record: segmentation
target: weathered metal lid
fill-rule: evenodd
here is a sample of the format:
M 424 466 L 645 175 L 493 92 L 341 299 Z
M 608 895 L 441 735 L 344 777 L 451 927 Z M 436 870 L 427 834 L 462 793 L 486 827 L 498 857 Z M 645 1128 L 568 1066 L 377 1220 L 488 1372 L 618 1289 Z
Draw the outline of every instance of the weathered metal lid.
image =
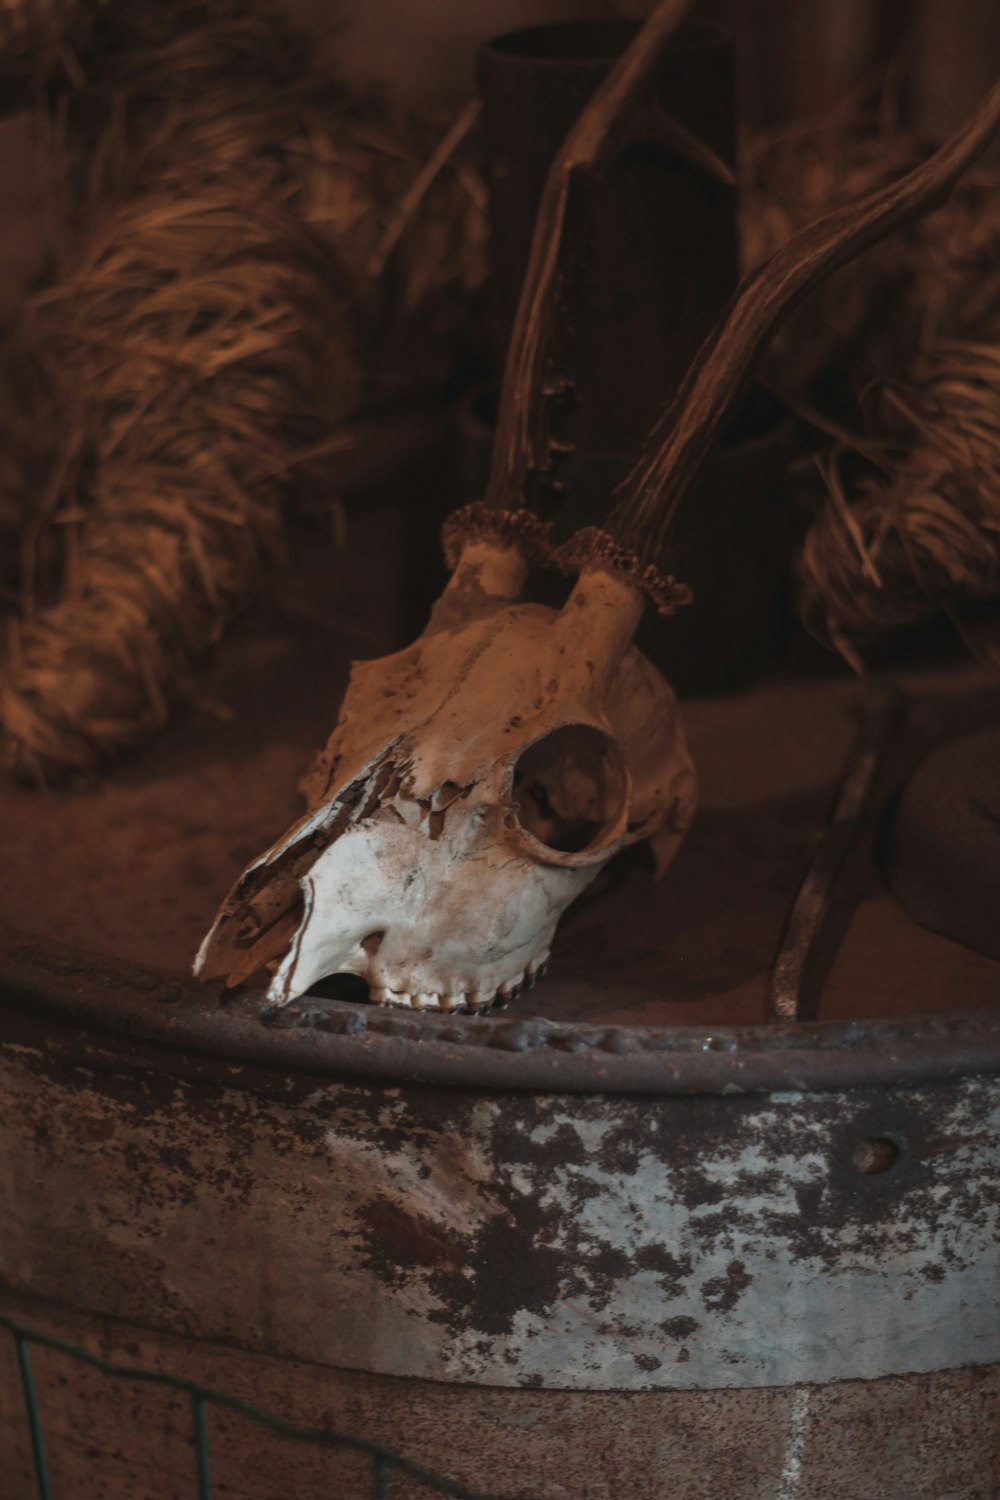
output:
M 842 1022 L 700 1027 L 597 1025 L 512 1016 L 460 1017 L 393 1012 L 364 1005 L 309 997 L 276 1013 L 256 991 L 227 994 L 159 971 L 8 933 L 0 960 L 0 1009 L 11 1023 L 19 1012 L 87 1033 L 115 1037 L 144 1049 L 199 1054 L 221 1066 L 243 1063 L 266 1069 L 459 1088 L 637 1094 L 725 1094 L 824 1089 L 941 1080 L 1000 1071 L 1000 1008 Z M 551 984 L 553 1005 L 570 985 Z

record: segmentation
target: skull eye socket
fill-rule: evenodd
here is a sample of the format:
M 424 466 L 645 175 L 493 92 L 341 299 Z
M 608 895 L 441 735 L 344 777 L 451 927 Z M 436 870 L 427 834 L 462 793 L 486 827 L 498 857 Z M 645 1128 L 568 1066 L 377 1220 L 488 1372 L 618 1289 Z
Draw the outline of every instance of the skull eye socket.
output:
M 616 742 L 601 730 L 583 723 L 561 726 L 527 746 L 515 763 L 512 782 L 513 808 L 518 829 L 558 863 L 577 864 L 608 852 L 608 847 L 625 831 L 631 780 Z

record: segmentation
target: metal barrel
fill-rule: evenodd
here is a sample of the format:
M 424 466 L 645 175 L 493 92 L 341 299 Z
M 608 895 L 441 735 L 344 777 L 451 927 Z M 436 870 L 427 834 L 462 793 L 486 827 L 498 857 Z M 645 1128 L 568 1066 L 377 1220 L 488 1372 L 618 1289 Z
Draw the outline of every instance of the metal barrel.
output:
M 1000 1015 L 995 1010 L 874 1021 L 697 1029 L 400 1016 L 315 998 L 274 1017 L 253 994 L 225 997 L 126 963 L 87 960 L 55 946 L 9 941 L 1 975 L 2 1159 L 8 1205 L 0 1246 L 3 1310 L 124 1364 L 169 1371 L 269 1407 L 286 1419 L 372 1440 L 476 1493 L 546 1497 L 847 1497 L 976 1496 L 993 1460 L 993 1420 L 1000 1388 L 1000 1276 L 998 1270 Z M 86 1477 L 102 1465 L 134 1500 L 194 1492 L 189 1401 L 179 1412 L 142 1384 L 121 1386 L 46 1349 L 34 1352 L 34 1406 L 48 1432 L 52 1494 L 105 1494 Z M 242 1497 L 322 1493 L 316 1451 L 210 1413 L 214 1474 Z M 14 1345 L 0 1347 L 0 1426 L 7 1500 L 35 1493 Z M 347 1497 L 371 1494 L 368 1460 L 345 1452 L 321 1473 Z M 404 1473 L 390 1493 L 410 1495 Z

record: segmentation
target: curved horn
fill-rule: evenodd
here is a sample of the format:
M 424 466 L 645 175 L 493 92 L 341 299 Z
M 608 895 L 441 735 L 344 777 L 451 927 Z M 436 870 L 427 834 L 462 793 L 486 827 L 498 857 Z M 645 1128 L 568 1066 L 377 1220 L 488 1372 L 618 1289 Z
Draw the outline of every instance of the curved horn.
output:
M 798 302 L 830 274 L 895 229 L 939 204 L 966 167 L 983 151 L 1000 124 L 1000 83 L 996 84 L 966 124 L 929 159 L 895 183 L 796 232 L 781 249 L 743 281 L 728 311 L 704 344 L 673 402 L 653 429 L 635 468 L 619 489 L 616 504 L 605 524 L 605 535 L 642 567 L 659 568 L 679 505 L 745 391 L 755 363 L 773 334 Z
M 448 593 L 453 603 L 468 596 L 467 580 L 485 580 L 488 571 L 491 591 L 518 598 L 526 570 L 515 560 L 550 562 L 553 550 L 550 526 L 539 521 L 528 508 L 530 478 L 549 475 L 558 448 L 550 433 L 545 372 L 551 333 L 558 311 L 556 294 L 570 192 L 575 178 L 595 163 L 612 126 L 687 13 L 692 0 L 663 0 L 590 99 L 555 157 L 547 177 L 535 225 L 530 256 L 507 355 L 486 501 L 463 507 L 447 519 L 442 536 L 446 560 L 454 575 Z M 697 142 L 683 142 L 687 149 L 698 152 Z M 505 553 L 502 561 L 491 553 Z
M 514 510 L 526 503 L 526 490 L 531 474 L 544 475 L 550 470 L 555 447 L 549 432 L 545 382 L 549 337 L 558 310 L 554 293 L 561 255 L 570 190 L 575 177 L 596 162 L 612 124 L 646 76 L 653 62 L 669 41 L 689 9 L 691 0 L 664 0 L 647 19 L 641 31 L 599 87 L 568 134 L 548 174 L 535 225 L 530 256 L 507 356 L 486 505 Z

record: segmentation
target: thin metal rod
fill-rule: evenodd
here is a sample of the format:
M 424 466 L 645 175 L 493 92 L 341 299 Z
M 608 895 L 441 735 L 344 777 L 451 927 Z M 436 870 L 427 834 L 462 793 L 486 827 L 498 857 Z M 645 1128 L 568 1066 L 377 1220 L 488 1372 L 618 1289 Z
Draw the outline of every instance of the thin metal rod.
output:
M 195 1435 L 199 1500 L 212 1500 L 210 1443 L 207 1419 L 207 1403 L 204 1396 L 197 1394 L 193 1398 L 193 1414 Z
M 799 1019 L 807 971 L 815 955 L 828 917 L 835 881 L 873 794 L 876 778 L 905 701 L 900 691 L 890 684 L 876 684 L 867 690 L 861 702 L 859 728 L 839 789 L 833 814 L 795 899 L 772 972 L 767 997 L 767 1009 L 773 1021 L 794 1022 Z
M 39 1500 L 52 1500 L 44 1442 L 36 1391 L 27 1338 L 24 1334 L 15 1331 L 15 1339 L 31 1439 Z
M 391 1462 L 385 1455 L 377 1455 L 373 1460 L 373 1488 L 374 1500 L 390 1500 Z
M 408 227 L 431 185 L 477 122 L 481 107 L 476 99 L 465 106 L 400 200 L 392 220 L 383 234 L 366 268 L 367 275 L 373 278 L 380 276 L 384 270 L 387 262 Z

